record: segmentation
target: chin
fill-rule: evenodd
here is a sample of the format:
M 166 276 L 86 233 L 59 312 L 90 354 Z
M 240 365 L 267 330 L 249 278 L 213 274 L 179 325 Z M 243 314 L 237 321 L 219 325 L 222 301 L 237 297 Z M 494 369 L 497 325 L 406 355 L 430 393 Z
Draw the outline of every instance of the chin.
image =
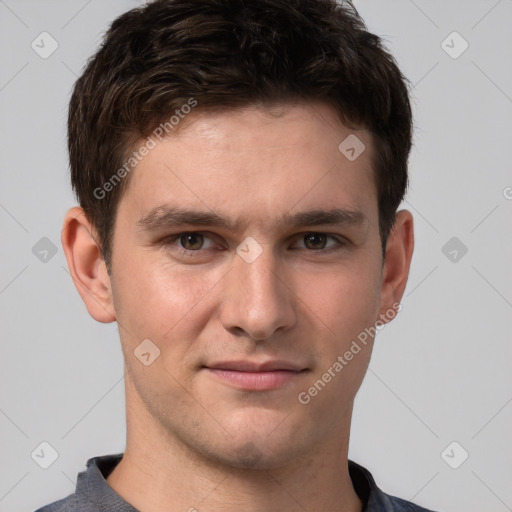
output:
M 317 433 L 311 424 L 304 418 L 300 424 L 293 421 L 293 416 L 289 419 L 290 413 L 271 409 L 261 409 L 251 410 L 247 408 L 230 416 L 227 413 L 224 417 L 222 439 L 217 438 L 217 443 L 211 445 L 210 453 L 224 463 L 237 468 L 260 469 L 269 469 L 287 465 L 299 455 L 305 453 L 314 442 Z
M 250 441 L 233 451 L 231 457 L 231 464 L 233 467 L 250 469 L 268 469 L 270 461 L 268 456 L 261 450 L 262 446 L 259 446 L 255 443 Z
M 269 470 L 289 465 L 294 459 L 307 450 L 307 448 L 298 443 L 297 437 L 290 433 L 284 438 L 278 439 L 265 433 L 264 435 L 255 435 L 254 432 L 238 439 L 229 438 L 222 441 L 216 446 L 211 446 L 207 447 L 203 455 L 223 465 L 243 469 L 252 469 Z

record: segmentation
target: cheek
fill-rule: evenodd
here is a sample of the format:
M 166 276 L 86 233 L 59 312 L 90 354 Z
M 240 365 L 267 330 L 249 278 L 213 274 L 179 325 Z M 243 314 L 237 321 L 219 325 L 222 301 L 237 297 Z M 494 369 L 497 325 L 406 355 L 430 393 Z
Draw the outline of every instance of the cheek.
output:
M 188 361 L 194 362 L 191 347 L 203 327 L 201 323 L 203 316 L 199 316 L 200 307 L 212 286 L 211 282 L 199 271 L 191 273 L 178 266 L 159 263 L 151 264 L 147 261 L 124 265 L 123 276 L 119 275 L 114 289 L 116 314 L 118 319 L 125 361 L 133 376 L 133 381 L 140 395 L 153 407 L 157 407 L 160 402 L 167 403 L 172 398 L 176 407 L 187 403 L 187 393 L 183 394 L 184 386 L 188 388 L 190 375 Z M 152 359 L 154 353 L 159 355 L 147 366 L 137 358 L 137 353 L 141 353 L 142 342 L 147 339 L 153 343 L 144 352 L 150 351 Z M 158 413 L 162 415 L 167 414 L 165 408 Z
M 175 337 L 174 333 L 182 331 L 185 326 L 197 330 L 201 327 L 196 320 L 198 307 L 221 277 L 221 272 L 205 273 L 201 266 L 185 268 L 181 265 L 165 262 L 160 254 L 156 253 L 154 257 L 142 256 L 123 263 L 113 285 L 114 304 L 118 321 L 124 328 L 131 339 L 130 343 L 135 343 L 142 337 L 158 340 L 163 347 L 170 339 Z M 194 317 L 195 322 L 183 322 L 184 319 Z M 179 338 L 185 341 L 185 337 L 180 334 Z
M 330 338 L 336 337 L 340 343 L 345 343 L 355 337 L 366 327 L 373 324 L 377 320 L 380 302 L 380 273 L 377 266 L 361 260 L 358 264 L 342 265 L 329 272 L 318 273 L 304 277 L 298 294 L 310 312 L 309 316 L 317 320 L 324 330 L 330 331 Z
M 298 397 L 300 404 L 310 403 L 315 416 L 325 418 L 326 425 L 332 426 L 347 413 L 366 373 L 370 359 L 373 343 L 369 328 L 374 325 L 379 311 L 379 291 L 380 273 L 365 264 L 359 272 L 354 268 L 327 276 L 318 276 L 313 280 L 316 284 L 315 292 L 310 294 L 307 304 L 308 317 L 315 325 L 315 339 L 316 363 L 310 378 Z M 336 417 L 332 416 L 333 406 L 339 411 Z

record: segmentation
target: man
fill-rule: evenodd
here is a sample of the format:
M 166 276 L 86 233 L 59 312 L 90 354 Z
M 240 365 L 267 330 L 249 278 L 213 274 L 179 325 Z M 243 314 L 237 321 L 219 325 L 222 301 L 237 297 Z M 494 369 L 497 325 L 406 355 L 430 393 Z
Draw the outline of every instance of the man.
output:
M 422 511 L 427 510 L 380 491 L 368 470 L 347 459 L 353 402 L 368 366 L 377 326 L 395 317 L 407 280 L 413 249 L 413 220 L 409 211 L 396 211 L 407 189 L 407 161 L 411 143 L 411 112 L 405 79 L 377 36 L 368 33 L 353 6 L 328 0 L 205 0 L 156 0 L 123 15 L 112 24 L 101 47 L 75 85 L 69 111 L 68 134 L 72 183 L 81 205 L 66 213 L 62 241 L 72 278 L 91 316 L 99 322 L 118 322 L 126 370 L 127 443 L 124 454 L 93 457 L 78 478 L 76 493 L 39 511 L 283 511 Z

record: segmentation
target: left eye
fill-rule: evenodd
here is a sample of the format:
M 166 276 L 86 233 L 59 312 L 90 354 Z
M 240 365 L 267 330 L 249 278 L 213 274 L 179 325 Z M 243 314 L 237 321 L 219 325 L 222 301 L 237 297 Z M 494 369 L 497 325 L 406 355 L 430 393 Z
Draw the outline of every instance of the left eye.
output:
M 323 250 L 332 247 L 336 245 L 342 245 L 341 240 L 334 236 L 321 233 L 316 233 L 312 232 L 301 236 L 300 240 L 304 240 L 304 245 L 306 249 L 315 250 Z M 326 245 L 328 239 L 332 239 L 335 243 L 328 247 Z

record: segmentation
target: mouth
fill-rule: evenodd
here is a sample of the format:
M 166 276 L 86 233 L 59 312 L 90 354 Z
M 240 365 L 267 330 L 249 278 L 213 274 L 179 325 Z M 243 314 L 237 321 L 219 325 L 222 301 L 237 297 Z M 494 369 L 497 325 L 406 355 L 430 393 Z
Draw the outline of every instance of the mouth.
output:
M 215 363 L 202 367 L 209 375 L 222 382 L 238 389 L 248 391 L 265 391 L 280 388 L 298 378 L 310 370 L 296 364 L 284 361 L 269 361 L 262 364 L 249 361 L 232 361 Z

